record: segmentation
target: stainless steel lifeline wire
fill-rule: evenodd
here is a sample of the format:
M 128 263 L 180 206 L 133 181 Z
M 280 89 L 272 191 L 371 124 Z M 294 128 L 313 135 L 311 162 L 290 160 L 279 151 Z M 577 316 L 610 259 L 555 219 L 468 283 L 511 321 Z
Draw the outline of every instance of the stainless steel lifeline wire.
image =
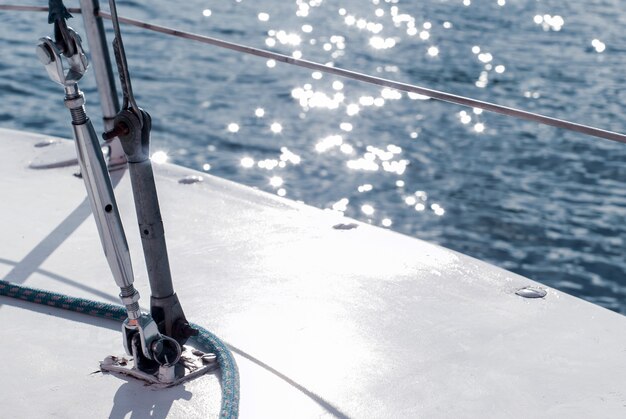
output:
M 186 39 L 192 40 L 243 53 L 271 59 L 285 63 L 376 85 L 418 94 L 434 99 L 447 102 L 480 109 L 504 115 L 527 120 L 592 136 L 619 142 L 626 143 L 626 134 L 619 133 L 522 110 L 423 87 L 386 79 L 302 59 L 298 59 L 282 54 L 226 41 L 211 37 L 183 31 L 120 16 L 119 22 L 161 33 Z M 0 10 L 29 11 L 48 11 L 48 7 L 9 5 L 0 5 Z M 102 18 L 111 19 L 111 13 L 100 11 L 96 14 Z M 67 9 L 73 13 L 80 13 L 80 9 Z

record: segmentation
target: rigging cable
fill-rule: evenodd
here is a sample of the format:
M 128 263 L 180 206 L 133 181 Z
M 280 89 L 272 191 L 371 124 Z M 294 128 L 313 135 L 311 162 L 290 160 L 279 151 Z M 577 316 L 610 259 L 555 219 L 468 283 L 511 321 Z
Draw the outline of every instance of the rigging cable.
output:
M 513 117 L 523 119 L 596 137 L 626 143 L 626 134 L 606 130 L 515 108 L 505 106 L 419 86 L 381 78 L 353 71 L 302 59 L 298 59 L 279 53 L 226 41 L 204 35 L 200 35 L 138 20 L 119 16 L 120 22 L 157 32 L 203 43 L 243 53 L 271 59 L 288 64 L 315 70 L 322 72 L 402 91 L 419 94 L 437 100 L 480 109 Z M 0 5 L 0 10 L 37 11 L 48 11 L 47 7 L 8 5 Z M 111 14 L 98 10 L 97 16 L 111 20 Z M 80 9 L 67 9 L 71 12 L 80 14 Z

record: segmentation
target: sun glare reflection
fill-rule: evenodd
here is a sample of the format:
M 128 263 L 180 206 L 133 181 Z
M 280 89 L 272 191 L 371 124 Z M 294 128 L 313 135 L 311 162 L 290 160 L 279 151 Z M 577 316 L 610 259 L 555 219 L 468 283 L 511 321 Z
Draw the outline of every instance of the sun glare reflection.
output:
M 332 205 L 332 209 L 336 211 L 345 212 L 349 203 L 349 201 L 347 198 L 343 198 L 341 199 Z
M 151 161 L 156 164 L 161 164 L 165 163 L 168 159 L 168 154 L 164 151 L 161 150 L 154 152 L 151 157 Z
M 388 49 L 392 48 L 396 45 L 396 41 L 392 38 L 385 38 L 378 36 L 374 36 L 372 37 L 371 37 L 369 42 L 370 46 L 371 46 L 376 49 Z
M 249 168 L 253 167 L 255 162 L 254 159 L 253 159 L 249 157 L 245 157 L 240 160 L 240 162 L 241 166 L 245 168 Z
M 367 88 L 320 71 L 310 70 L 298 84 L 291 84 L 291 103 L 295 104 L 295 113 L 288 115 L 266 101 L 257 100 L 241 115 L 231 114 L 232 122 L 226 120 L 224 134 L 232 141 L 256 141 L 255 135 L 268 137 L 281 152 L 269 149 L 236 155 L 233 165 L 252 179 L 259 180 L 260 187 L 282 197 L 287 195 L 286 179 L 296 179 L 290 171 L 308 159 L 316 159 L 325 165 L 339 167 L 347 179 L 352 181 L 334 203 L 326 201 L 327 209 L 368 220 L 371 224 L 386 228 L 403 227 L 402 216 L 397 216 L 381 198 L 393 202 L 400 210 L 412 217 L 443 216 L 446 210 L 440 205 L 429 201 L 425 191 L 416 191 L 410 164 L 426 165 L 428 161 L 413 157 L 417 141 L 429 140 L 421 121 L 429 116 L 425 111 L 416 111 L 395 136 L 385 134 L 374 137 L 366 135 L 376 117 L 397 111 L 399 105 L 418 107 L 423 104 L 407 101 L 430 100 L 428 96 L 413 92 L 404 92 L 390 88 Z M 341 59 L 347 48 L 369 49 L 369 55 L 388 56 L 373 67 L 382 77 L 401 79 L 406 76 L 404 67 L 391 49 L 418 46 L 422 60 L 432 65 L 444 65 L 446 39 L 440 35 L 450 36 L 453 22 L 416 13 L 395 0 L 371 0 L 370 9 L 359 6 L 352 11 L 341 6 L 334 17 L 343 31 L 329 32 L 333 26 L 319 26 L 313 15 L 322 0 L 296 0 L 295 15 L 300 19 L 295 25 L 279 27 L 284 17 L 277 10 L 265 11 L 257 9 L 253 15 L 262 28 L 260 42 L 288 56 L 300 58 L 305 54 L 330 66 L 346 64 Z M 470 83 L 485 89 L 491 81 L 503 81 L 507 63 L 488 51 L 490 46 L 469 45 L 463 51 L 472 58 L 478 69 Z M 487 130 L 479 110 L 455 110 L 453 116 L 475 138 Z M 308 150 L 299 149 L 294 140 L 300 135 L 310 142 L 310 133 L 298 131 L 298 120 L 327 120 L 326 129 L 335 129 L 314 136 Z M 546 30 L 557 31 L 565 24 L 561 16 L 535 15 L 535 22 Z M 587 51 L 601 53 L 607 47 L 599 39 L 593 39 Z M 151 157 L 156 163 L 167 160 L 167 154 L 159 150 Z M 304 199 L 297 189 L 289 190 L 289 198 Z M 274 59 L 266 59 L 266 66 L 272 70 L 278 65 Z M 267 73 L 284 78 L 283 67 Z M 200 9 L 205 18 L 212 16 L 211 9 Z M 202 170 L 209 171 L 212 165 L 201 161 Z M 469 7 L 471 0 L 456 0 Z M 506 0 L 491 0 L 503 7 Z M 308 167 L 295 170 L 308 173 Z
M 273 122 L 270 126 L 270 130 L 274 133 L 277 134 L 282 132 L 283 128 L 281 124 L 277 122 Z
M 276 188 L 282 186 L 283 184 L 283 180 L 281 177 L 277 176 L 274 176 L 269 179 L 269 184 L 274 187 Z
M 597 53 L 602 53 L 606 49 L 606 45 L 601 41 L 597 39 L 593 39 L 591 42 L 591 44 Z
M 369 204 L 365 204 L 361 206 L 361 211 L 366 215 L 373 215 L 375 212 L 375 210 L 373 206 Z

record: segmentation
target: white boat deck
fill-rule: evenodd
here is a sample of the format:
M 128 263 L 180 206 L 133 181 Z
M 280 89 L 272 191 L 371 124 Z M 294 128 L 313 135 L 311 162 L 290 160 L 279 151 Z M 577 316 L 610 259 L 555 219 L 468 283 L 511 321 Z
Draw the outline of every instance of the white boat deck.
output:
M 625 417 L 626 411 L 626 318 L 550 288 L 545 298 L 527 299 L 517 296 L 514 291 L 538 283 L 438 246 L 362 223 L 348 230 L 332 227 L 350 220 L 191 170 L 167 164 L 155 166 L 175 286 L 188 318 L 210 330 L 232 346 L 241 374 L 241 418 L 367 417 L 380 418 Z M 217 417 L 221 392 L 217 374 L 168 390 L 151 390 L 136 382 L 97 373 L 99 361 L 109 354 L 123 354 L 119 324 L 0 297 L 0 319 L 4 333 L 1 399 L 2 417 L 115 417 Z M 73 143 L 60 142 L 40 149 L 33 146 L 48 137 L 0 129 L 0 232 L 0 279 L 87 298 L 117 303 L 117 290 L 103 255 L 82 181 L 73 175 L 78 167 L 33 170 L 28 164 L 73 151 Z M 112 175 L 133 258 L 137 286 L 147 307 L 149 293 L 128 177 L 123 170 Z M 182 184 L 178 180 L 193 174 L 203 176 L 202 183 Z

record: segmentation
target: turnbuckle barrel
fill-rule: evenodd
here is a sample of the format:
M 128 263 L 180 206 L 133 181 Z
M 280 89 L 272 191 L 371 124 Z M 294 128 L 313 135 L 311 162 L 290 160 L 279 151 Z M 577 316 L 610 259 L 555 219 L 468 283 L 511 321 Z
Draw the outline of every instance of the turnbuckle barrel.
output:
M 140 314 L 138 302 L 139 296 L 133 285 L 134 278 L 129 250 L 107 168 L 102 154 L 97 136 L 91 123 L 84 110 L 84 97 L 75 83 L 73 87 L 66 87 L 65 105 L 70 110 L 79 164 L 105 255 L 116 283 L 121 289 L 120 296 L 128 311 L 129 318 L 134 319 L 138 318 Z
M 104 252 L 115 281 L 121 290 L 120 298 L 126 307 L 130 319 L 135 320 L 141 315 L 138 303 L 139 295 L 133 286 L 134 276 L 128 247 L 107 167 L 99 145 L 99 141 L 92 124 L 86 114 L 84 106 L 85 99 L 77 84 L 87 70 L 88 62 L 81 45 L 80 38 L 71 28 L 67 28 L 64 39 L 66 51 L 72 51 L 72 55 L 63 55 L 58 45 L 49 38 L 41 38 L 37 50 L 37 54 L 51 79 L 64 87 L 65 93 L 64 104 L 70 110 L 79 165 Z M 65 56 L 69 65 L 68 71 L 64 68 L 63 60 Z

